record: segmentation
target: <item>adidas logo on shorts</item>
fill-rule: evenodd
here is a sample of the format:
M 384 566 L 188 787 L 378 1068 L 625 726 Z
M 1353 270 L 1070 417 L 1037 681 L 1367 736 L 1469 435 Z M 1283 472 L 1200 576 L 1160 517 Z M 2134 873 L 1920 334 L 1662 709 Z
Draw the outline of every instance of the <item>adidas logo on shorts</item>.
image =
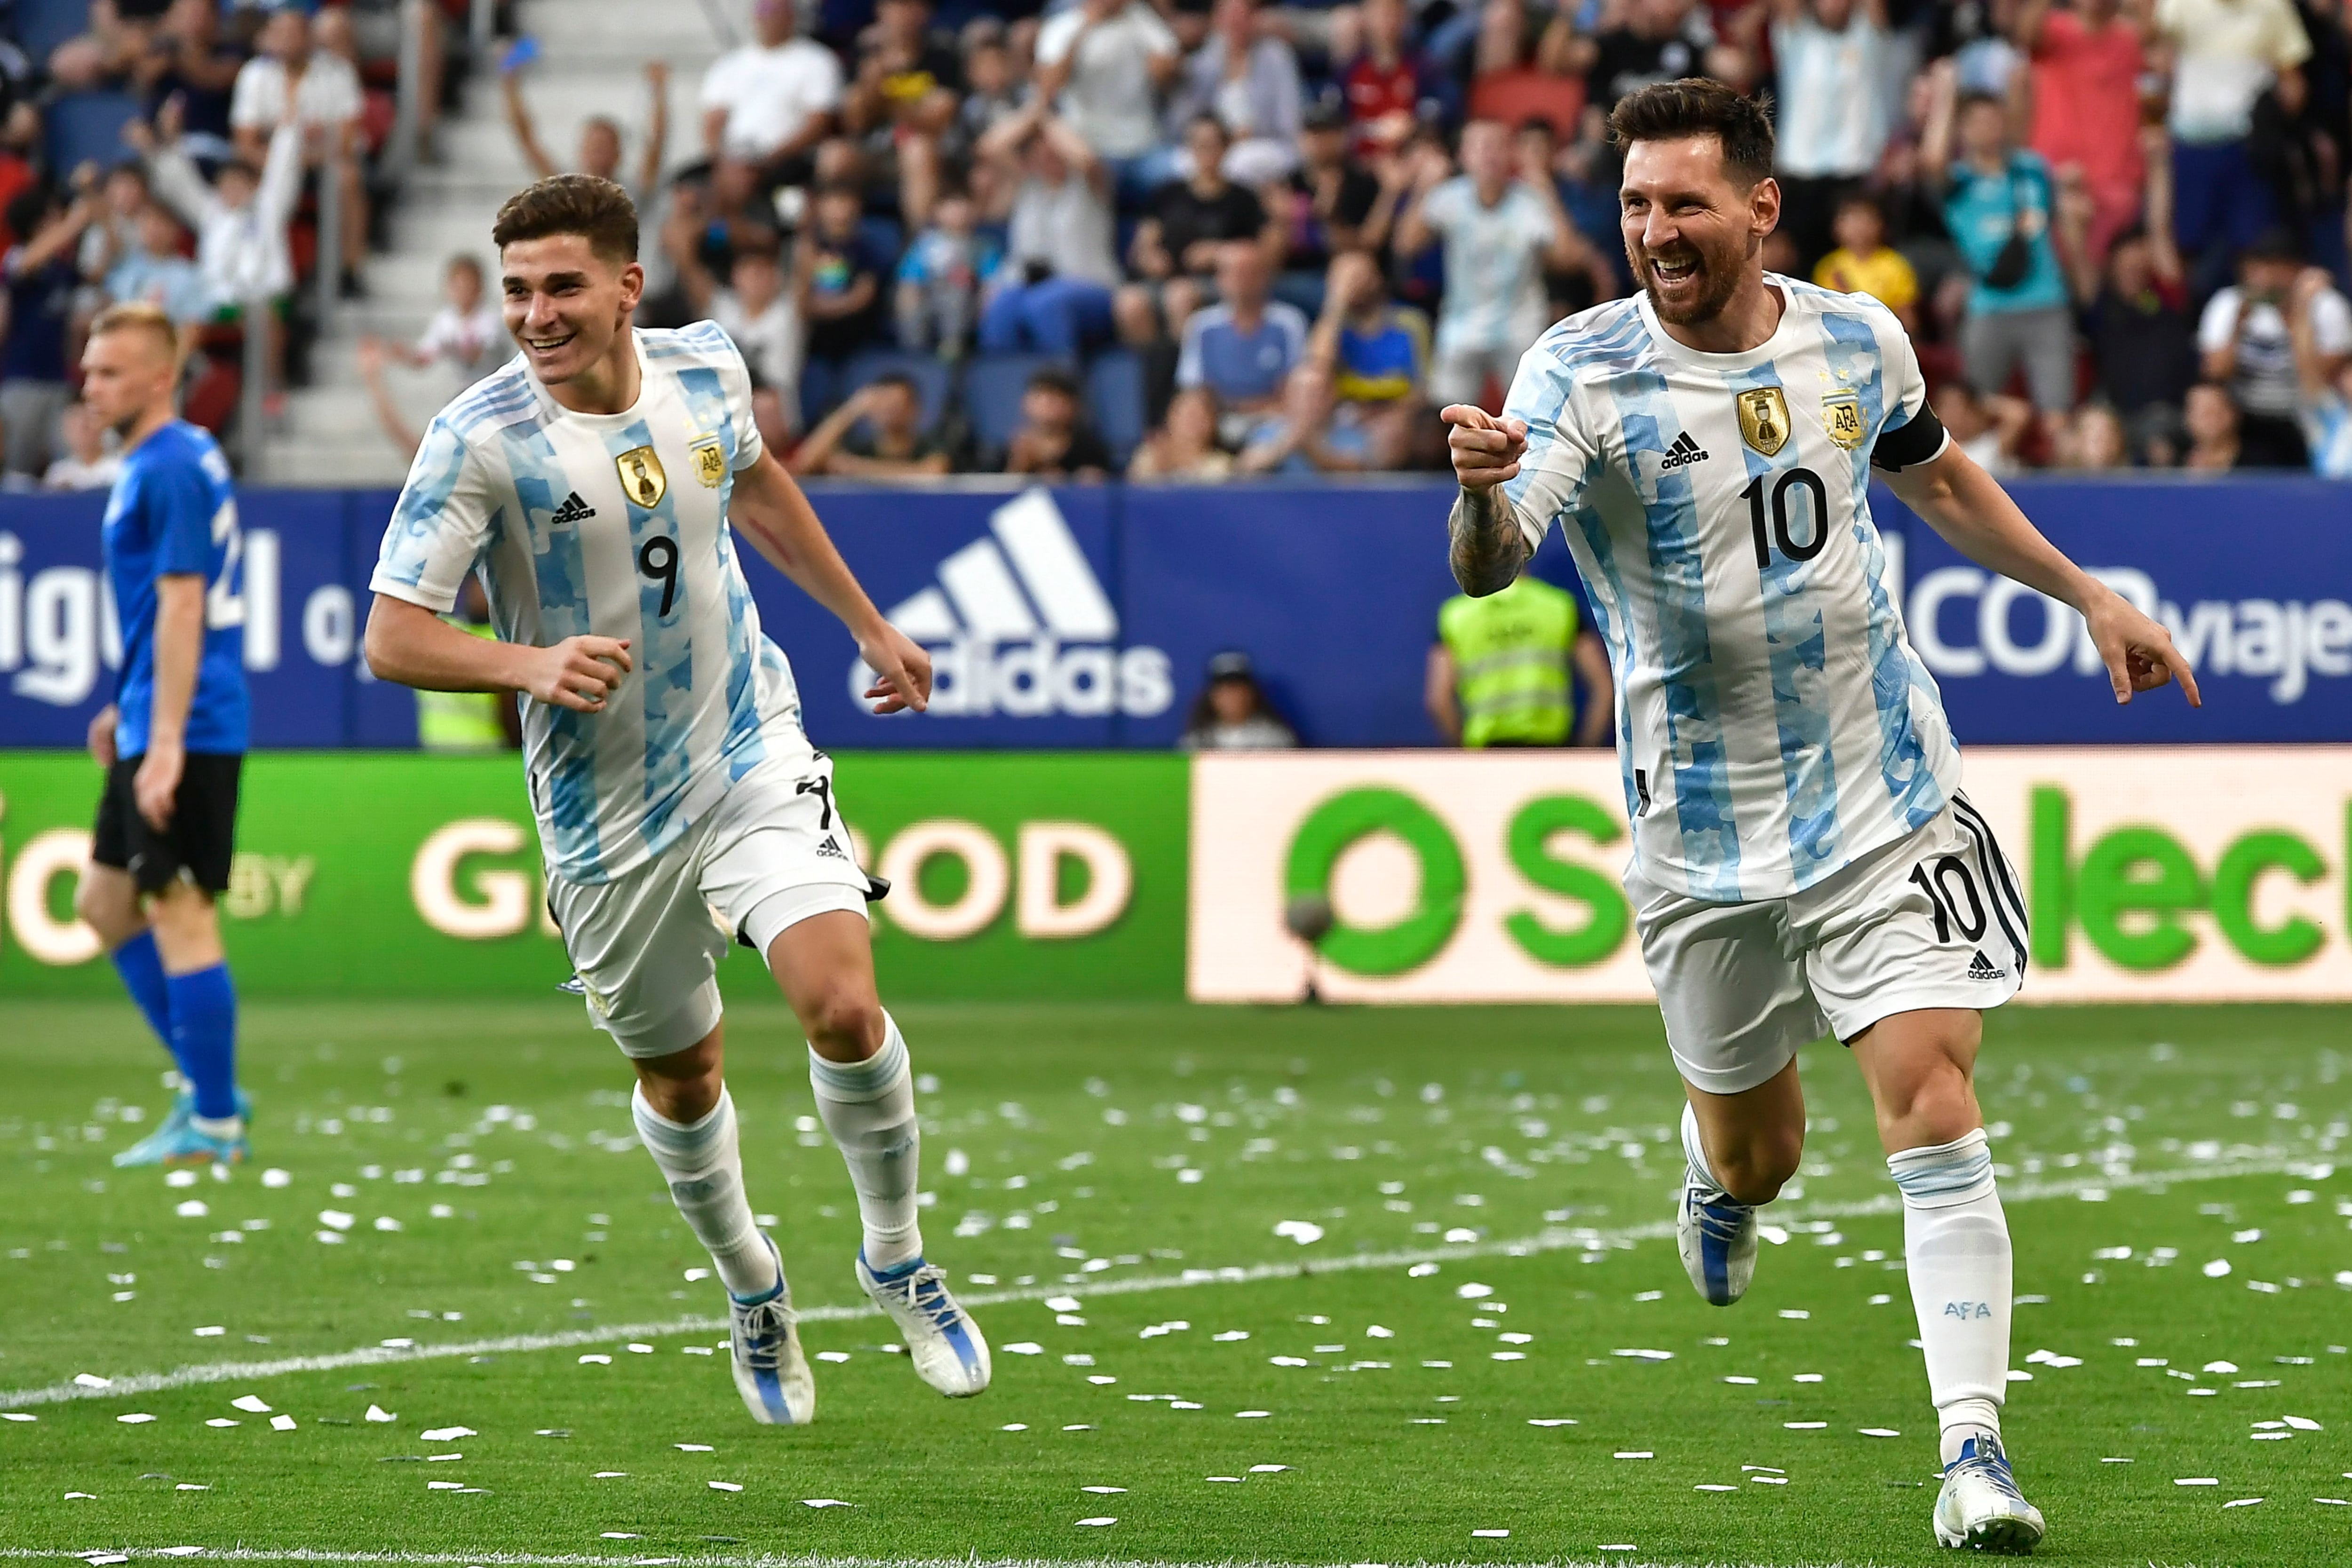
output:
M 551 517 L 551 525 L 559 527 L 576 524 L 597 515 L 593 507 L 587 505 L 578 492 L 571 492 Z
M 1974 954 L 1966 977 L 1974 980 L 1996 980 L 2005 978 L 2008 971 L 1992 964 L 1979 948 Z
M 1662 473 L 1709 459 L 1710 455 L 1700 447 L 1688 432 L 1685 431 L 1679 434 L 1660 461 L 1659 467 Z
M 847 859 L 845 852 L 833 836 L 828 835 L 823 841 L 814 852 L 818 858 L 828 858 Z

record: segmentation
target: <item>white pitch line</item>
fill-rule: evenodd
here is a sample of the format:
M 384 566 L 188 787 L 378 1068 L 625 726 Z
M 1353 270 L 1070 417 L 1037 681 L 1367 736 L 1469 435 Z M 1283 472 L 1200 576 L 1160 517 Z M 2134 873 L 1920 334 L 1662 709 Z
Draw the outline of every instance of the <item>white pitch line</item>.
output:
M 71 1382 L 0 1392 L 0 1409 L 92 1398 L 119 1398 L 194 1385 L 397 1363 L 568 1348 L 728 1330 L 727 1320 L 688 1316 L 666 1321 L 394 1349 L 378 1345 L 321 1355 L 188 1365 L 167 1372 L 124 1375 L 96 1389 Z M 1609 1247 L 1675 1235 L 1672 1220 L 1611 1229 L 1552 1228 L 1528 1239 L 1327 1257 L 1093 1282 L 1041 1285 L 966 1295 L 966 1305 L 982 1307 L 1061 1297 L 1109 1296 L 1297 1279 L 1302 1276 Z M 2301 1163 L 2281 1157 L 2177 1170 L 2003 1185 L 2000 1197 L 2009 1204 L 2078 1197 L 2087 1189 L 2136 1190 L 2221 1178 L 2280 1174 Z M 1865 1200 L 1805 1205 L 1788 1211 L 1790 1222 L 1887 1216 L 1901 1212 L 1900 1196 L 1884 1194 Z M 880 1315 L 871 1303 L 804 1307 L 796 1313 L 802 1322 L 854 1321 Z
M 1213 1564 L 1152 1559 L 1081 1558 L 877 1558 L 845 1555 L 729 1555 L 698 1553 L 617 1557 L 589 1554 L 552 1554 L 497 1551 L 469 1553 L 393 1552 L 349 1552 L 308 1548 L 206 1548 L 193 1558 L 164 1559 L 205 1562 L 378 1565 L 382 1568 L 643 1568 L 648 1564 L 677 1564 L 681 1568 L 1330 1568 L 1330 1564 L 1295 1564 L 1263 1559 L 1228 1559 Z M 1626 1554 L 1600 1559 L 1547 1558 L 1543 1568 L 1697 1568 Z M 115 1552 L 100 1549 L 54 1550 L 0 1548 L 0 1561 L 72 1561 Z M 1423 1560 L 1413 1568 L 1492 1568 L 1492 1564 Z M 160 1550 L 124 1549 L 134 1561 L 162 1559 Z M 1741 1568 L 1738 1562 L 1710 1560 L 1706 1568 Z M 1842 1563 L 1798 1564 L 1797 1568 L 1843 1568 Z

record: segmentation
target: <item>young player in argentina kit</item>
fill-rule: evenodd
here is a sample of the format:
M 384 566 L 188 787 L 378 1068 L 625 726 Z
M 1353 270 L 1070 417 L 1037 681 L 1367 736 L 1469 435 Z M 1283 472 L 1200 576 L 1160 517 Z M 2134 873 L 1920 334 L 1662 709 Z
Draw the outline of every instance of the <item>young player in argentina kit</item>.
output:
M 991 1376 L 987 1343 L 924 1256 L 918 1221 L 918 1126 L 906 1043 L 876 994 L 864 901 L 882 892 L 853 862 L 826 759 L 804 737 L 790 665 L 763 634 L 731 543 L 730 526 L 851 629 L 871 669 L 877 713 L 927 706 L 929 658 L 880 618 L 752 423 L 749 371 L 718 326 L 638 331 L 628 319 L 643 290 L 635 214 L 621 187 L 587 175 L 544 180 L 508 201 L 496 220 L 506 322 L 523 352 L 441 412 L 428 430 L 383 541 L 365 652 L 377 675 L 428 690 L 519 692 L 551 908 L 597 1023 L 635 1064 L 635 1122 L 686 1220 L 711 1254 L 732 1306 L 734 1381 L 756 1421 L 799 1425 L 813 1419 L 815 1396 L 775 1244 L 756 1228 L 742 1181 L 735 1111 L 725 1087 L 716 962 L 728 945 L 710 915 L 762 955 L 806 1033 L 816 1105 L 848 1166 L 865 1229 L 855 1276 L 896 1324 L 924 1382 L 950 1396 L 981 1393 Z M 482 580 L 501 641 L 478 640 L 441 622 L 469 570 Z
M 2045 1526 L 2017 1489 L 2000 1440 L 2011 1304 L 2011 1251 L 1971 1081 L 1983 1009 L 2016 993 L 2026 962 L 2025 911 L 2013 873 L 1960 789 L 1960 763 L 1933 682 L 1907 643 L 1866 499 L 1874 465 L 1906 503 L 1970 558 L 2075 607 L 2109 669 L 2118 702 L 2178 677 L 2194 703 L 2194 680 L 2163 630 L 2066 560 L 1940 429 L 1904 331 L 1883 306 L 1763 273 L 1760 246 L 1780 215 L 1769 126 L 1759 106 L 1717 83 L 1693 79 L 1632 93 L 1611 117 L 1626 161 L 1621 194 L 1625 249 L 1643 292 L 1555 325 L 1522 360 L 1502 419 L 1463 405 L 1443 411 L 1461 490 L 1451 521 L 1454 571 L 1473 595 L 1507 586 L 1557 519 L 1582 572 L 1616 674 L 1618 742 L 1635 849 L 1624 880 L 1685 1093 L 1682 1257 L 1696 1289 L 1718 1306 L 1738 1301 L 1753 1273 L 1757 1209 L 1797 1171 L 1805 1121 L 1794 1053 L 1828 1031 L 1847 1044 L 1868 1085 L 1905 1212 L 1906 1263 L 1947 1469 L 1932 1521 L 1943 1545 L 2030 1552 Z

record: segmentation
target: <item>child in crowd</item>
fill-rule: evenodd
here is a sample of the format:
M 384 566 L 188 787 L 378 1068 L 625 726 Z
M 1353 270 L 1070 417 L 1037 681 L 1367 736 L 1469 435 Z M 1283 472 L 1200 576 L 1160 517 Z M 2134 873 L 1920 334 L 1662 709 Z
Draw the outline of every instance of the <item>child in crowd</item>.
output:
M 979 318 L 981 286 L 1001 260 L 1002 245 L 977 231 L 977 209 L 968 193 L 950 190 L 937 203 L 932 225 L 916 236 L 898 265 L 896 304 L 899 342 L 904 348 L 937 351 L 943 359 L 958 359 L 969 346 Z
M 1841 292 L 1866 294 L 1889 308 L 1907 331 L 1916 330 L 1918 287 L 1916 274 L 1907 258 L 1885 243 L 1886 224 L 1883 211 L 1874 197 L 1855 193 L 1840 203 L 1833 220 L 1833 233 L 1840 244 L 1817 265 L 1812 278 L 1817 285 Z
M 414 345 L 390 341 L 383 345 L 383 356 L 416 371 L 445 361 L 456 374 L 460 386 L 469 385 L 505 361 L 514 351 L 499 306 L 486 298 L 484 273 L 480 262 L 472 256 L 461 255 L 451 257 L 445 269 L 444 301 Z

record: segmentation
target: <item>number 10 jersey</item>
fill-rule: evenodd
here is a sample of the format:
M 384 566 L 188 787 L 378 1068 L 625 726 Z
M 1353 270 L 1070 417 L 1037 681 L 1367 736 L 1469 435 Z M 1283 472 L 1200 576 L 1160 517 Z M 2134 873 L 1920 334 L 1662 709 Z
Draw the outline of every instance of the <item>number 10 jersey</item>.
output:
M 1533 545 L 1558 519 L 1585 583 L 1614 672 L 1619 748 L 1637 867 L 1653 883 L 1711 902 L 1738 903 L 1790 895 L 1935 820 L 1958 785 L 1959 763 L 1936 685 L 1909 644 L 1868 499 L 1871 464 L 1902 467 L 1937 456 L 1943 444 L 1907 335 L 1879 303 L 1768 274 L 1784 306 L 1778 329 L 1763 346 L 1742 354 L 1701 354 L 1668 338 L 1645 295 L 1602 305 L 1557 324 L 1521 360 L 1505 411 L 1529 426 L 1520 473 L 1505 487 Z
M 763 633 L 734 549 L 726 515 L 735 476 L 761 457 L 747 370 L 733 342 L 708 321 L 678 330 L 632 330 L 643 380 L 635 406 L 614 415 L 580 414 L 556 403 L 519 357 L 451 402 L 429 426 L 385 534 L 372 589 L 442 613 L 451 610 L 467 570 L 478 571 L 502 641 L 542 647 L 582 633 L 628 640 L 634 668 L 600 714 L 521 699 L 528 776 L 548 870 L 574 883 L 604 883 L 664 851 L 773 748 L 801 749 L 796 687 L 784 655 Z

